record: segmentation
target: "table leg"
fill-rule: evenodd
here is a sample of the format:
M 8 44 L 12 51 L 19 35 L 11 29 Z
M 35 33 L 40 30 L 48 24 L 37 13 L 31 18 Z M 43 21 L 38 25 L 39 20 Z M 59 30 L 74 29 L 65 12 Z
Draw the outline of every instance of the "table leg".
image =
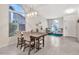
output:
M 43 37 L 43 48 L 44 46 L 44 35 Z
M 38 40 L 38 51 L 39 49 L 39 45 L 40 47 L 39 41 L 39 37 Z

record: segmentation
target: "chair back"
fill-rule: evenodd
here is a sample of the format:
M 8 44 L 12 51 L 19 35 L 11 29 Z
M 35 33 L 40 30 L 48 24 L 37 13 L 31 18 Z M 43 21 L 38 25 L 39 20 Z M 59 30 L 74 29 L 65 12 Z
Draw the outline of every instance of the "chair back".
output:
M 19 30 L 17 33 L 16 31 L 16 36 L 17 38 L 21 38 L 21 32 Z
M 23 32 L 24 41 L 25 40 L 30 41 L 30 33 L 28 32 Z

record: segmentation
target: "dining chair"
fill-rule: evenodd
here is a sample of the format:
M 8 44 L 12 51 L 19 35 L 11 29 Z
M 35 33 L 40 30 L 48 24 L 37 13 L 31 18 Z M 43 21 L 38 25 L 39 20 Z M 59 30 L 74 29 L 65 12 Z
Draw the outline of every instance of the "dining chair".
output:
M 35 39 L 37 40 L 35 41 L 36 45 L 36 49 L 38 50 L 42 48 L 43 46 L 44 48 L 44 36 L 41 36 Z
M 23 46 L 24 45 L 24 41 L 23 34 L 22 35 L 20 31 L 19 30 L 16 34 L 17 38 L 17 48 L 19 45 L 21 50 Z
M 23 50 L 24 52 L 27 47 L 29 48 L 28 55 L 30 55 L 30 53 L 35 47 L 35 38 L 32 36 L 30 36 L 30 33 L 26 32 L 23 33 L 24 37 L 24 41 L 25 39 L 24 44 L 24 48 Z

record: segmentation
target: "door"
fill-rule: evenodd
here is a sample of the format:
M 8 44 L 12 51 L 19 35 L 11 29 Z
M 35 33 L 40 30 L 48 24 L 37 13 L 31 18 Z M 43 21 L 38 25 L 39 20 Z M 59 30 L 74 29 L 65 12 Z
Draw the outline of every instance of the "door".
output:
M 76 33 L 77 35 L 76 31 L 76 27 L 77 27 L 76 23 L 77 17 L 76 16 L 78 15 L 73 14 L 71 15 L 65 16 L 64 19 L 64 24 L 63 22 L 64 26 L 64 30 L 63 33 L 64 31 L 64 36 L 71 36 L 76 37 Z
M 79 42 L 79 20 L 77 23 L 77 36 Z

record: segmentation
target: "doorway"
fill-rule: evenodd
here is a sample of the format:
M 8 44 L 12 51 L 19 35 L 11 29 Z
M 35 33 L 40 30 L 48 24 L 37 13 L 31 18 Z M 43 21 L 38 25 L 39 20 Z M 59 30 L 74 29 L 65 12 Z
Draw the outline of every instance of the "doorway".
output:
M 51 34 L 48 35 L 59 36 L 63 36 L 63 18 L 56 18 L 54 19 L 48 20 L 48 28 L 50 28 L 50 30 Z

